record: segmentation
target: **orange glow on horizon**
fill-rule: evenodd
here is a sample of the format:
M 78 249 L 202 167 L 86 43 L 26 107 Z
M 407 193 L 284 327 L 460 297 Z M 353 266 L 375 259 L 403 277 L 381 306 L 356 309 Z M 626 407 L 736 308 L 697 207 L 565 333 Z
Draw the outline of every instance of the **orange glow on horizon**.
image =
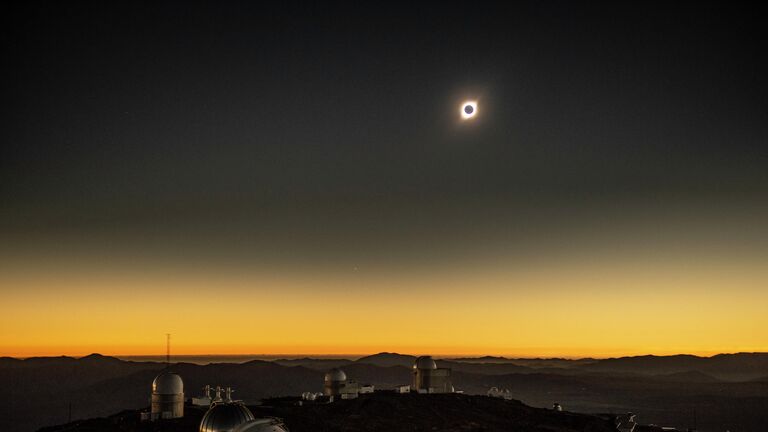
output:
M 256 272 L 225 273 L 100 272 L 43 272 L 32 277 L 28 272 L 2 272 L 4 313 L 0 318 L 0 355 L 20 357 L 43 355 L 163 355 L 165 333 L 173 333 L 173 355 L 371 354 L 383 351 L 444 356 L 500 355 L 518 357 L 610 357 L 627 355 L 684 353 L 709 355 L 721 352 L 768 351 L 768 318 L 763 311 L 768 298 L 763 282 L 768 279 L 768 270 L 759 261 L 696 261 L 668 264 L 615 261 L 598 265 L 586 261 L 552 265 L 494 266 L 426 274 L 408 273 L 383 275 L 360 273 L 321 276 L 299 273 L 284 277 Z

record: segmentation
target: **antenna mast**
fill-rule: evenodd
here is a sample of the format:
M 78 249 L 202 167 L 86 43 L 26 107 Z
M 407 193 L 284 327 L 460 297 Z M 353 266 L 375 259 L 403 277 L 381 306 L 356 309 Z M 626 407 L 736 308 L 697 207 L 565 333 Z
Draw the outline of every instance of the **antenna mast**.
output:
M 171 334 L 169 333 L 166 334 L 167 340 L 166 360 L 166 368 L 167 370 L 170 366 L 170 342 Z

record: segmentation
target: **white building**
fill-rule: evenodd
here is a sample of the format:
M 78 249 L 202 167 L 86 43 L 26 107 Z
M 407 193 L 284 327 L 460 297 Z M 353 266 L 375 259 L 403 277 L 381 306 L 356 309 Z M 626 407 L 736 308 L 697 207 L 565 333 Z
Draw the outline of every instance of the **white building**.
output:
M 416 359 L 413 366 L 413 383 L 412 388 L 419 393 L 453 393 L 454 389 L 451 382 L 451 368 L 438 368 L 431 356 L 421 356 Z
M 342 399 L 349 399 L 356 398 L 359 392 L 359 386 L 356 381 L 348 379 L 346 373 L 342 370 L 337 368 L 333 368 L 326 373 L 324 377 L 324 386 L 323 391 L 324 395 L 332 397 L 338 396 Z
M 395 392 L 398 393 L 410 393 L 411 389 L 411 386 L 407 384 L 402 384 L 404 385 L 399 385 L 394 388 Z
M 183 381 L 178 374 L 170 372 L 163 372 L 154 379 L 152 384 L 151 405 L 149 420 L 155 421 L 155 420 L 176 418 L 183 417 L 184 413 L 184 400 Z
M 512 398 L 511 392 L 507 389 L 501 389 L 497 387 L 494 386 L 489 389 L 487 393 L 487 396 L 491 397 L 500 398 L 507 400 L 513 399 Z
M 206 385 L 203 389 L 203 395 L 198 397 L 193 397 L 191 401 L 192 405 L 199 406 L 210 406 L 213 401 L 211 394 L 211 385 Z

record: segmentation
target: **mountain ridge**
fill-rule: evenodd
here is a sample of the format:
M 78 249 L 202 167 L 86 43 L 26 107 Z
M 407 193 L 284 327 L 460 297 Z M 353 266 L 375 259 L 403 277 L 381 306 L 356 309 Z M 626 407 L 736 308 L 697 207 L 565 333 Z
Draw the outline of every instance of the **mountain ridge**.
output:
M 695 370 L 667 371 L 669 359 L 644 357 L 634 360 L 618 359 L 618 366 L 610 361 L 604 369 L 585 366 L 567 368 L 521 367 L 513 364 L 467 363 L 438 359 L 438 364 L 451 366 L 453 385 L 468 394 L 483 395 L 492 387 L 510 390 L 512 396 L 532 406 L 545 408 L 557 401 L 568 409 L 579 412 L 638 411 L 641 406 L 644 417 L 658 424 L 681 425 L 696 404 L 701 412 L 700 423 L 722 426 L 733 418 L 746 418 L 748 426 L 731 429 L 762 431 L 752 423 L 755 412 L 768 412 L 768 383 L 765 370 L 760 368 L 766 355 L 721 356 L 716 359 L 693 359 L 696 365 L 722 366 L 721 375 L 737 370 L 750 378 L 742 381 L 722 380 L 718 375 Z M 95 355 L 84 358 L 58 357 L 0 361 L 0 380 L 15 391 L 0 393 L 0 426 L 5 430 L 29 430 L 66 420 L 70 403 L 75 418 L 106 416 L 122 409 L 146 406 L 153 378 L 167 368 L 164 363 L 125 361 L 106 356 Z M 235 387 L 237 398 L 252 402 L 271 397 L 296 396 L 306 391 L 321 391 L 325 366 L 286 365 L 273 361 L 256 360 L 243 363 L 214 363 L 203 365 L 188 363 L 174 363 L 169 367 L 183 377 L 187 397 L 199 395 L 206 384 Z M 394 353 L 385 354 L 341 365 L 349 378 L 384 389 L 411 382 L 411 356 Z M 673 366 L 688 365 L 692 357 L 676 357 L 686 361 Z M 375 365 L 378 360 L 391 366 Z

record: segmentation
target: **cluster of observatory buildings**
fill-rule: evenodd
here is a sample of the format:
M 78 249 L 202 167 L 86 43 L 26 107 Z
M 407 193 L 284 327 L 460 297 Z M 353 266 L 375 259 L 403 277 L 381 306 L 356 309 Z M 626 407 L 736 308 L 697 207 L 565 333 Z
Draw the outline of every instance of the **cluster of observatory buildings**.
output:
M 199 428 L 199 432 L 287 432 L 287 429 L 280 420 L 272 417 L 264 418 L 256 418 L 250 410 L 240 401 L 231 398 L 232 388 L 227 388 L 225 397 L 221 396 L 222 389 L 217 386 L 215 396 L 211 398 L 210 387 L 206 385 L 206 395 L 200 398 L 193 398 L 193 404 L 200 405 L 208 405 L 209 407 L 202 419 Z M 152 383 L 150 411 L 142 414 L 142 421 L 156 421 L 183 417 L 185 400 L 182 377 L 175 373 L 167 371 L 157 376 Z
M 287 432 L 287 428 L 280 419 L 270 417 L 257 419 L 250 410 L 242 401 L 232 399 L 232 388 L 226 388 L 205 386 L 203 396 L 190 399 L 192 404 L 198 406 L 209 406 L 199 425 L 199 432 Z M 167 370 L 155 378 L 152 384 L 152 389 L 149 412 L 142 413 L 142 421 L 159 421 L 184 417 L 185 399 L 183 381 L 179 374 Z M 394 391 L 400 393 L 453 393 L 454 389 L 451 382 L 451 368 L 438 368 L 436 362 L 429 356 L 417 357 L 413 367 L 411 383 L 397 386 Z M 374 393 L 374 386 L 369 384 L 359 384 L 356 380 L 348 379 L 345 372 L 335 367 L 324 375 L 323 393 L 304 393 L 301 401 L 332 402 L 337 399 L 350 399 L 357 398 L 359 394 Z
M 397 385 L 393 390 L 399 393 L 415 392 L 420 393 L 454 393 L 454 388 L 451 382 L 451 368 L 438 368 L 436 362 L 429 356 L 422 356 L 417 358 L 413 365 L 412 380 L 410 384 Z M 332 401 L 337 397 L 343 399 L 350 399 L 355 398 L 360 394 L 373 393 L 375 386 L 368 384 L 359 384 L 356 380 L 349 379 L 343 370 L 335 368 L 325 373 L 323 394 L 306 393 L 301 396 L 305 399 L 315 400 L 320 396 L 328 397 Z
M 253 413 L 242 401 L 232 399 L 232 388 L 226 388 L 205 386 L 203 396 L 191 398 L 191 404 L 198 407 L 208 407 L 199 425 L 199 432 L 289 432 L 287 428 L 280 419 L 272 417 L 257 418 Z M 141 421 L 160 421 L 184 417 L 185 399 L 183 380 L 179 375 L 167 369 L 153 380 L 152 387 L 150 410 L 141 414 Z M 451 379 L 451 368 L 438 368 L 436 362 L 429 355 L 416 358 L 413 366 L 411 383 L 399 385 L 389 391 L 426 394 L 455 392 Z M 375 392 L 373 385 L 361 384 L 349 378 L 342 369 L 333 368 L 324 375 L 323 391 L 318 393 L 304 392 L 298 404 L 311 403 L 330 403 L 338 399 L 353 399 L 362 394 Z M 635 414 L 629 413 L 615 418 L 617 431 L 634 432 L 644 431 L 657 432 L 675 432 L 676 428 L 663 428 L 653 425 L 640 425 L 635 422 Z M 493 387 L 486 394 L 491 397 L 511 399 L 510 390 Z M 562 406 L 556 402 L 553 406 L 553 411 L 563 411 Z

